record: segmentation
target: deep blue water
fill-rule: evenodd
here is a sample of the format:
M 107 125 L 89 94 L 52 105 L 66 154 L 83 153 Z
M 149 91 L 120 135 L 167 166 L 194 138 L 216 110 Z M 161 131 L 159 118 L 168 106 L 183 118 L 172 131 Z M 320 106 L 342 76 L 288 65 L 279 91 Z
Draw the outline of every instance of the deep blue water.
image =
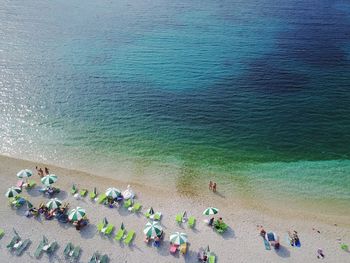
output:
M 129 176 L 147 176 L 170 177 L 180 186 L 189 182 L 194 183 L 210 176 L 224 183 L 229 191 L 245 191 L 253 196 L 268 192 L 287 194 L 342 203 L 350 200 L 350 3 L 346 1 L 249 0 L 245 1 L 162 1 L 104 1 L 48 1 L 0 0 L 0 136 L 0 153 L 36 160 L 41 160 L 86 170 L 102 169 L 113 176 L 113 172 L 123 167 L 122 172 L 130 171 Z

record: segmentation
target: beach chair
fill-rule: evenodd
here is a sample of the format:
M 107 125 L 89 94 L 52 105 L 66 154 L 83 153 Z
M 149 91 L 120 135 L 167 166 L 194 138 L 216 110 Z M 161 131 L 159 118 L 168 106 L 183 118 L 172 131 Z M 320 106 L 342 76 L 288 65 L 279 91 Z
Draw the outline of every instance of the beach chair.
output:
M 73 249 L 72 254 L 72 258 L 76 260 L 79 258 L 81 250 L 80 246 L 77 246 Z
M 129 199 L 125 201 L 124 202 L 123 206 L 126 208 L 128 208 L 132 206 L 132 201 L 133 200 Z
M 97 192 L 95 187 L 94 190 L 89 193 L 89 196 L 91 200 L 94 200 L 97 196 Z
M 100 204 L 104 203 L 107 199 L 107 197 L 104 193 L 100 195 L 98 199 L 98 203 Z
M 136 213 L 139 212 L 142 206 L 140 203 L 135 203 L 131 209 L 131 211 Z
M 66 246 L 64 250 L 64 254 L 66 257 L 70 256 L 71 251 L 74 249 L 73 245 L 70 241 Z
M 215 255 L 211 254 L 210 253 L 208 262 L 211 263 L 215 263 L 216 259 Z
M 35 187 L 36 185 L 36 184 L 33 180 L 29 180 L 29 182 L 28 182 L 26 187 L 27 189 L 31 189 Z
M 101 222 L 97 224 L 97 229 L 100 233 L 102 230 L 105 226 L 104 222 Z
M 47 240 L 45 236 L 43 236 L 43 238 L 39 244 L 34 254 L 35 258 L 37 258 L 37 259 L 42 255 L 44 246 L 46 245 L 48 241 Z
M 85 197 L 87 195 L 88 191 L 87 189 L 81 189 L 79 194 L 80 194 L 81 197 Z
M 99 261 L 101 263 L 108 263 L 109 261 L 109 259 L 107 255 L 106 254 L 102 256 Z
M 23 252 L 26 248 L 27 250 L 28 245 L 31 243 L 30 239 L 27 239 L 23 241 L 23 242 L 15 251 L 16 256 L 20 256 Z
M 181 224 L 182 222 L 182 215 L 181 214 L 177 214 L 175 220 L 178 224 Z
M 178 249 L 178 245 L 172 244 L 171 244 L 169 248 L 169 252 L 173 254 L 176 253 L 177 249 Z
M 73 184 L 70 192 L 71 192 L 72 195 L 76 194 L 78 190 L 75 185 L 76 184 Z
M 124 239 L 124 243 L 127 245 L 129 245 L 133 239 L 135 234 L 135 231 L 131 230 L 132 231 L 128 231 L 126 238 Z
M 125 231 L 124 229 L 120 228 L 117 233 L 115 237 L 115 240 L 119 241 L 123 238 Z
M 0 239 L 2 239 L 2 238 L 5 234 L 5 233 L 4 229 L 0 228 Z
M 98 252 L 94 252 L 94 253 L 89 262 L 90 263 L 98 263 L 99 262 L 100 254 Z
M 189 216 L 188 222 L 188 226 L 191 228 L 193 228 L 196 222 L 196 220 L 192 215 L 190 218 Z
M 183 243 L 185 244 L 181 244 L 179 248 L 181 254 L 184 254 L 182 255 L 186 254 L 187 250 L 187 243 Z
M 11 250 L 13 249 L 15 244 L 20 240 L 20 237 L 17 235 L 15 235 L 10 242 L 6 247 Z
M 46 252 L 49 254 L 53 254 L 58 247 L 58 243 L 55 241 L 54 241 L 49 244 L 47 246 Z M 45 245 L 43 249 L 45 250 Z
M 110 224 L 108 224 L 106 229 L 104 233 L 106 235 L 110 235 L 112 232 L 114 228 L 114 225 Z
M 158 212 L 154 214 L 153 220 L 155 220 L 159 221 L 161 218 L 162 214 L 159 212 Z

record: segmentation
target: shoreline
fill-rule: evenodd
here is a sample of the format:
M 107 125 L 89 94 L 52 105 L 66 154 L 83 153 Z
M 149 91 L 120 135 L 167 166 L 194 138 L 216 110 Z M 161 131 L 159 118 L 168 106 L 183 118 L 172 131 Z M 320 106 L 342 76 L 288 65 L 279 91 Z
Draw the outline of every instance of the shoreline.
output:
M 345 243 L 350 244 L 350 228 L 346 217 L 319 217 L 314 214 L 289 212 L 287 208 L 281 211 L 268 210 L 248 205 L 242 200 L 232 200 L 227 198 L 220 192 L 216 195 L 211 193 L 205 197 L 180 194 L 167 188 L 159 188 L 129 181 L 137 196 L 137 200 L 143 205 L 143 212 L 151 206 L 157 211 L 162 212 L 163 217 L 161 222 L 166 234 L 163 245 L 157 250 L 144 244 L 142 230 L 147 220 L 142 214 L 136 216 L 122 209 L 110 209 L 92 202 L 87 197 L 76 201 L 69 192 L 71 186 L 74 182 L 79 189 L 86 188 L 91 191 L 96 185 L 99 194 L 111 185 L 124 190 L 128 183 L 101 177 L 78 171 L 48 165 L 50 171 L 58 175 L 59 179 L 56 186 L 63 190 L 59 197 L 65 202 L 69 202 L 71 207 L 80 205 L 86 209 L 91 227 L 88 231 L 79 233 L 73 228 L 60 225 L 55 219 L 51 221 L 30 219 L 23 216 L 24 210 L 14 210 L 9 207 L 3 193 L 0 197 L 0 227 L 4 228 L 6 233 L 4 238 L 0 241 L 0 248 L 8 262 L 22 262 L 23 258 L 35 261 L 32 256 L 43 232 L 50 239 L 55 238 L 61 246 L 54 259 L 43 257 L 51 262 L 61 262 L 64 247 L 68 241 L 79 244 L 83 249 L 81 262 L 87 262 L 95 250 L 108 254 L 112 262 L 185 262 L 197 262 L 196 255 L 200 247 L 204 247 L 209 244 L 211 249 L 217 256 L 217 262 L 280 262 L 282 259 L 287 262 L 319 262 L 314 253 L 319 247 L 323 248 L 327 257 L 325 262 L 347 262 L 350 255 L 340 249 L 338 239 Z M 106 239 L 97 234 L 95 226 L 105 216 L 118 228 L 122 221 L 128 229 L 135 230 L 136 236 L 131 247 L 126 247 L 110 239 Z M 35 170 L 36 163 L 3 156 L 0 156 L 0 190 L 4 193 L 8 187 L 17 183 L 16 172 L 24 168 Z M 217 206 L 220 210 L 220 215 L 230 227 L 227 235 L 221 236 L 205 225 L 202 220 L 206 218 L 201 212 L 208 206 Z M 184 257 L 174 257 L 168 253 L 168 239 L 170 234 L 176 231 L 182 231 L 188 233 L 190 242 L 189 253 Z M 5 245 L 11 237 L 14 226 L 22 237 L 30 236 L 33 243 L 28 250 L 22 257 L 16 257 L 6 250 Z M 256 228 L 257 224 L 262 225 L 268 230 L 274 231 L 280 236 L 282 248 L 279 252 L 265 250 L 262 240 L 258 237 Z M 175 215 L 183 211 L 196 217 L 197 221 L 195 229 L 191 230 L 185 225 L 179 227 L 175 222 Z M 296 249 L 288 245 L 285 240 L 286 232 L 292 229 L 297 230 L 301 238 L 302 248 Z M 48 199 L 33 192 L 28 195 L 24 190 L 24 195 L 36 206 L 42 201 Z M 39 177 L 33 174 L 33 179 L 39 184 Z M 318 234 L 314 229 L 321 230 Z

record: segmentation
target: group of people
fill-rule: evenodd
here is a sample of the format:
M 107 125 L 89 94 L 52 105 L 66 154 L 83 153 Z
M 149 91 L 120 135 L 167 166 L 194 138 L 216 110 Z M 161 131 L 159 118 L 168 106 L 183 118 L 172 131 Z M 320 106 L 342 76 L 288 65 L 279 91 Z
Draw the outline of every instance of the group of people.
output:
M 210 181 L 209 184 L 209 190 L 213 191 L 215 193 L 217 190 L 217 183 L 215 182 Z
M 213 227 L 215 220 L 215 218 L 213 217 L 209 220 L 208 225 L 212 227 Z M 223 222 L 223 221 L 222 217 L 219 217 L 216 222 L 220 224 L 224 223 Z
M 36 166 L 36 170 L 40 178 L 45 177 L 43 176 L 49 175 L 49 169 L 46 167 L 44 167 L 44 171 L 41 167 Z
M 146 235 L 144 241 L 144 242 L 148 244 L 153 238 L 153 244 L 155 247 L 159 247 L 160 246 L 160 242 L 163 237 L 163 231 L 161 231 L 161 233 L 153 237 L 150 237 Z

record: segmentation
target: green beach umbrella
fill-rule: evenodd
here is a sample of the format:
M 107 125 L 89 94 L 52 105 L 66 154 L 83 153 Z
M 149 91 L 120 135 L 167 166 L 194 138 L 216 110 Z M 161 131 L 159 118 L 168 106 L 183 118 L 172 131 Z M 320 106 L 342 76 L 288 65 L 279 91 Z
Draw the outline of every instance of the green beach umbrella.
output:
M 152 207 L 150 207 L 147 212 L 149 215 L 153 215 L 154 213 L 154 211 Z
M 82 219 L 86 214 L 85 210 L 83 208 L 79 207 L 76 208 L 71 210 L 68 215 L 69 220 L 74 221 L 78 221 Z
M 180 245 L 186 243 L 187 243 L 187 234 L 178 232 L 173 233 L 175 234 L 170 235 L 170 242 L 171 242 L 176 245 Z
M 22 179 L 26 179 L 32 176 L 33 174 L 33 172 L 32 171 L 28 169 L 23 169 L 25 170 L 22 170 L 17 173 L 17 177 Z
M 22 190 L 18 187 L 10 187 L 6 193 L 5 196 L 9 198 L 11 198 L 17 196 L 18 194 L 22 192 Z
M 154 221 L 155 222 L 148 222 L 145 227 L 143 233 L 148 237 L 156 236 L 160 236 L 163 230 L 161 226 L 158 222 Z
M 52 198 L 54 199 L 50 199 L 48 203 L 46 205 L 47 208 L 51 210 L 57 209 L 58 208 L 62 205 L 62 201 L 56 198 Z
M 212 207 L 208 207 L 203 213 L 203 215 L 213 215 L 218 213 L 219 211 L 219 209 Z
M 41 181 L 44 185 L 49 186 L 54 183 L 58 180 L 58 177 L 57 176 L 53 174 L 51 174 L 44 176 L 41 180 Z
M 113 188 L 109 188 L 107 189 L 105 195 L 106 193 L 106 196 L 114 199 L 118 197 L 118 195 L 119 197 L 121 193 L 119 189 L 112 187 Z
M 29 209 L 33 208 L 33 204 L 28 201 L 27 202 L 27 208 Z

